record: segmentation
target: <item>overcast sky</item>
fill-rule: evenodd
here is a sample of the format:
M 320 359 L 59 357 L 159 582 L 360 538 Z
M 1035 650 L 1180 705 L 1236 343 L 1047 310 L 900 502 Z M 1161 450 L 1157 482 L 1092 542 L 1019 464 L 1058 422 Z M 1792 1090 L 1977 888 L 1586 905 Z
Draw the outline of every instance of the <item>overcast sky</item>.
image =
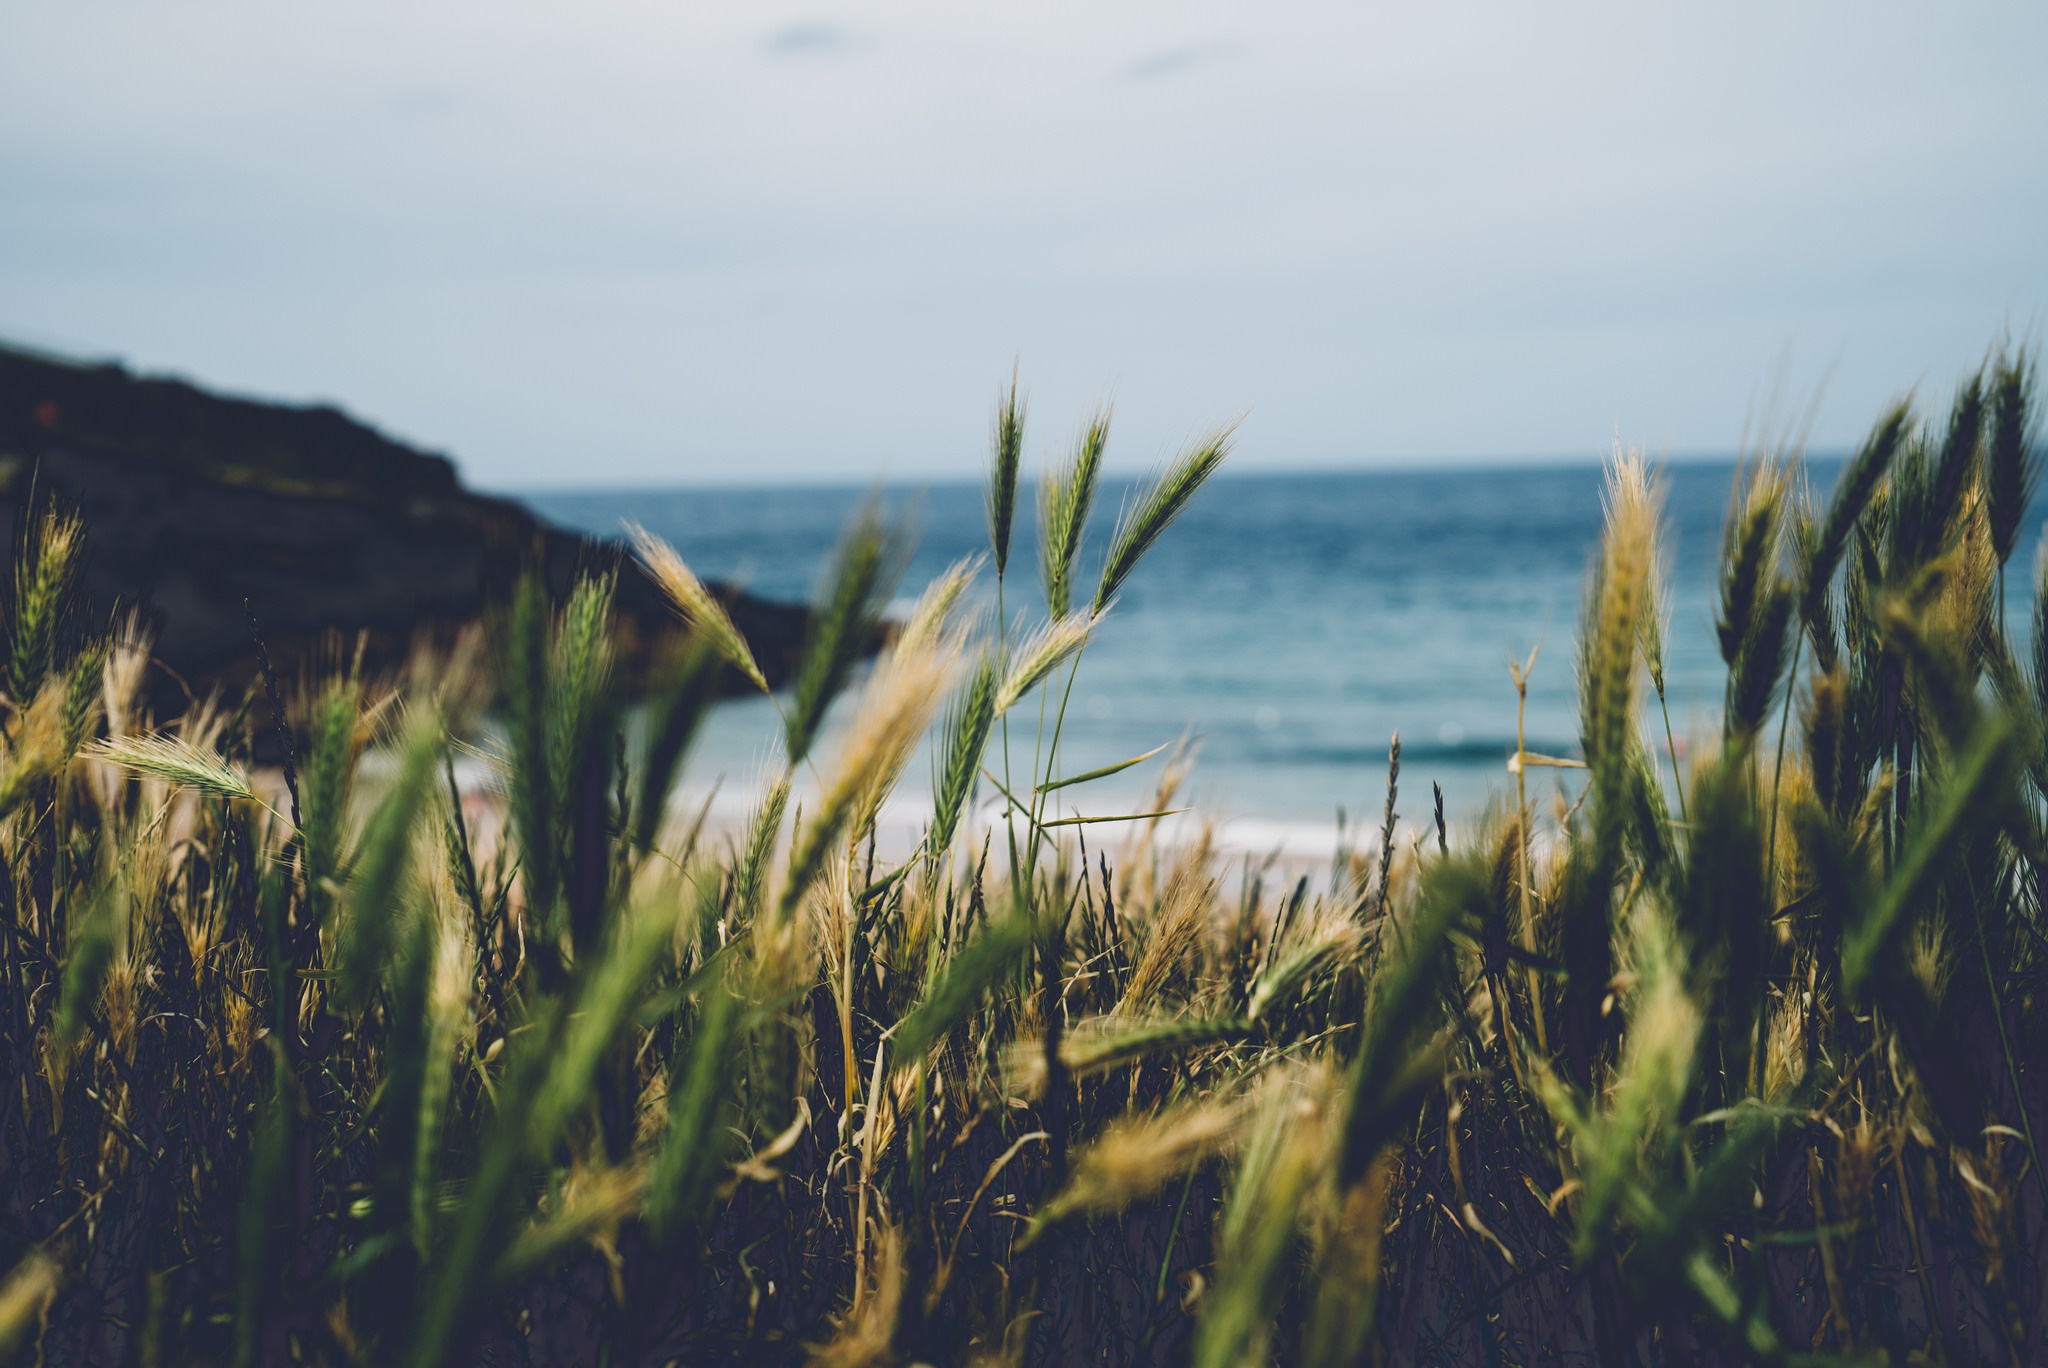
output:
M 1775 386 L 1794 410 L 1818 393 L 1817 441 L 1852 442 L 1890 394 L 1941 391 L 2004 330 L 2038 339 L 2048 312 L 2048 5 L 1703 4 L 1163 2 L 706 4 L 17 0 L 0 15 L 0 335 L 263 396 L 331 399 L 398 436 L 453 455 L 474 482 L 497 487 L 978 474 L 996 386 L 1021 361 L 1038 454 L 1065 437 L 1095 400 L 1116 401 L 1115 462 L 1141 468 L 1208 423 L 1247 410 L 1241 465 L 1299 467 L 1595 456 L 1619 435 L 1678 453 L 1732 450 Z

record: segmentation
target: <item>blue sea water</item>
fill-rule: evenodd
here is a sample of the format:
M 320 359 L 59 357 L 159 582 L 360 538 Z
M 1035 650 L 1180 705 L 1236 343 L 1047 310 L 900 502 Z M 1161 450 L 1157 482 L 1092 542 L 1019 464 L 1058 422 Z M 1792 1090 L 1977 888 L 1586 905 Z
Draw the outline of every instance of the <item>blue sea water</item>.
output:
M 1411 825 L 1428 820 L 1431 782 L 1441 784 L 1453 820 L 1507 786 L 1518 702 L 1508 664 L 1540 649 L 1528 690 L 1528 748 L 1560 757 L 1578 753 L 1573 644 L 1587 567 L 1601 525 L 1603 470 L 1591 466 L 1218 476 L 1148 555 L 1082 660 L 1061 742 L 1066 774 L 1132 756 L 1193 730 L 1202 745 L 1191 793 L 1216 817 L 1322 833 L 1340 810 L 1375 825 L 1385 796 L 1389 739 L 1402 736 L 1401 815 Z M 627 517 L 668 539 L 703 576 L 738 579 L 762 595 L 810 597 L 831 544 L 876 487 L 846 486 L 543 492 L 527 500 L 545 518 L 614 537 Z M 1714 570 L 1735 464 L 1689 461 L 1667 467 L 1667 683 L 1671 720 L 1681 744 L 1716 727 L 1725 678 L 1713 637 Z M 982 487 L 963 484 L 878 490 L 918 531 L 917 549 L 902 582 L 905 600 L 951 562 L 989 548 Z M 760 701 L 724 705 L 692 764 L 698 784 L 719 773 L 742 786 L 773 751 L 775 713 Z M 1003 599 L 1011 614 L 1036 621 L 1043 613 L 1027 490 Z M 1129 485 L 1105 481 L 1084 553 L 1088 585 Z M 1157 774 L 1157 760 L 1099 795 L 1071 791 L 1080 810 L 1140 800 Z M 1010 729 L 1022 765 L 1037 725 L 1036 709 L 1024 709 Z M 1577 791 L 1572 773 L 1532 770 L 1532 782 Z M 1838 467 L 1815 462 L 1809 477 L 1824 498 Z M 904 785 L 912 799 L 928 771 L 913 764 Z

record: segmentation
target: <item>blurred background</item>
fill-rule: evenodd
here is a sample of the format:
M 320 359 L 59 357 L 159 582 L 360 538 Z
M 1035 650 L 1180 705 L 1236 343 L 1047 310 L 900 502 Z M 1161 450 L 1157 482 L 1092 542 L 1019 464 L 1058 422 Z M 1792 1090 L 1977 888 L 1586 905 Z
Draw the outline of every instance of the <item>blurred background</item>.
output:
M 1218 420 L 1247 415 L 1232 469 L 1136 579 L 1076 690 L 1075 764 L 1116 758 L 1196 728 L 1223 806 L 1300 822 L 1377 807 L 1389 732 L 1409 737 L 1413 779 L 1478 803 L 1514 728 L 1506 661 L 1544 643 L 1530 741 L 1570 751 L 1570 639 L 1603 458 L 1617 437 L 1675 460 L 1674 722 L 1701 726 L 1720 698 L 1704 580 L 1737 452 L 1789 436 L 1839 454 L 1903 391 L 1935 400 L 1999 340 L 2034 341 L 2046 302 L 2048 11 L 2037 5 L 1721 4 L 1044 3 L 1019 12 L 925 2 L 785 5 L 364 3 L 312 8 L 229 0 L 10 7 L 0 27 L 0 338 L 270 399 L 336 403 L 402 441 L 453 456 L 468 485 L 520 495 L 545 517 L 604 536 L 640 516 L 704 569 L 781 597 L 806 593 L 832 535 L 877 480 L 919 508 L 927 546 L 908 583 L 975 545 L 992 404 L 1015 367 L 1032 404 L 1026 469 L 1057 455 L 1094 404 L 1115 401 L 1110 472 L 1133 477 Z M 708 745 L 713 771 L 737 770 L 770 733 L 742 706 Z
M 1601 456 L 1614 434 L 1676 452 L 1729 452 L 1762 392 L 1781 380 L 1799 406 L 1819 391 L 1815 439 L 1845 444 L 1903 387 L 1948 381 L 2003 327 L 2032 330 L 2046 301 L 2048 11 L 2034 4 L 1446 4 L 1058 0 L 1014 10 L 913 0 L 827 4 L 420 2 L 287 7 L 254 0 L 87 0 L 7 7 L 0 28 L 0 332 L 258 394 L 338 401 L 401 436 L 452 455 L 484 487 L 976 475 L 992 392 L 1020 359 L 1047 438 L 1108 396 L 1123 416 L 1111 463 L 1140 469 L 1195 428 L 1249 410 L 1241 467 Z

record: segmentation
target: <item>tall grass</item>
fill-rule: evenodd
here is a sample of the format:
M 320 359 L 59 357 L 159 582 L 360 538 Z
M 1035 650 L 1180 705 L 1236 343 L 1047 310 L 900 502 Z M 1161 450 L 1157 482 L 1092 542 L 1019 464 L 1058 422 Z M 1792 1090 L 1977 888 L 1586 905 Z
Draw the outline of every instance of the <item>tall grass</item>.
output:
M 1680 770 L 1664 709 L 1660 485 L 1637 458 L 1616 461 L 1581 622 L 1582 757 L 1514 756 L 1514 792 L 1429 843 L 1396 840 L 1397 741 L 1378 849 L 1339 860 L 1325 888 L 1224 870 L 1205 839 L 1161 840 L 1180 768 L 1134 813 L 1092 801 L 1096 783 L 1153 755 L 1074 775 L 1058 745 L 1073 674 L 1140 560 L 1226 457 L 1229 429 L 1195 443 L 1122 511 L 1085 610 L 1075 598 L 1108 423 L 1097 417 L 1040 490 L 1043 619 L 977 615 L 972 564 L 949 571 L 891 638 L 878 621 L 903 559 L 900 532 L 866 513 L 830 562 L 770 773 L 742 830 L 711 834 L 667 800 L 723 669 L 766 688 L 749 645 L 677 551 L 635 528 L 634 547 L 692 635 L 661 664 L 629 746 L 602 575 L 555 603 L 529 579 L 478 646 L 383 682 L 342 667 L 167 720 L 144 715 L 134 626 L 103 640 L 78 603 L 78 523 L 37 509 L 17 536 L 0 725 L 0 1210 L 0 1355 L 68 1363 L 1543 1363 L 2044 1362 L 2041 1110 L 2048 615 L 2037 569 L 2033 640 L 2008 634 L 2005 576 L 2037 477 L 2030 357 L 1998 355 L 1940 420 L 1889 410 L 1821 508 L 1791 454 L 1761 453 L 1735 490 L 1713 631 L 1728 673 L 1720 739 Z M 934 811 L 900 862 L 876 861 L 876 818 L 918 739 L 936 726 Z M 999 585 L 1008 566 L 1025 413 L 1013 381 L 994 422 L 989 533 Z M 250 759 L 274 708 L 300 762 L 283 783 Z M 454 785 L 455 753 L 490 757 L 503 799 L 479 803 Z M 1531 795 L 1536 766 L 1573 774 L 1555 808 Z M 851 716 L 835 751 L 818 751 L 835 701 Z

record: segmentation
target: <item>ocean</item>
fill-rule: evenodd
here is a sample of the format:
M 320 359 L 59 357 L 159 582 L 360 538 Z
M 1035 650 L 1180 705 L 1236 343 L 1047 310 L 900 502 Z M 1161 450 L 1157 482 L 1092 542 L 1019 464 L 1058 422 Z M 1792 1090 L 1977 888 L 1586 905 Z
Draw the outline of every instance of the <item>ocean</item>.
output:
M 1603 469 L 1586 466 L 1218 476 L 1148 555 L 1086 653 L 1073 688 L 1062 741 L 1063 773 L 1079 773 L 1193 734 L 1201 749 L 1188 794 L 1236 846 L 1328 852 L 1339 824 L 1377 826 L 1385 799 L 1389 742 L 1401 736 L 1400 813 L 1404 827 L 1426 826 L 1436 783 L 1455 822 L 1507 789 L 1518 702 L 1509 666 L 1536 651 L 1525 720 L 1528 749 L 1564 758 L 1578 754 L 1573 654 L 1581 595 L 1602 520 Z M 900 593 L 905 602 L 950 563 L 989 548 L 982 487 L 963 483 L 915 487 L 847 485 L 547 492 L 527 496 L 536 512 L 566 526 L 613 537 L 629 517 L 669 540 L 702 576 L 735 579 L 763 595 L 808 599 L 834 540 L 865 501 L 879 496 L 918 536 Z M 1667 694 L 1680 749 L 1716 731 L 1725 677 L 1714 639 L 1715 567 L 1735 463 L 1692 461 L 1667 466 Z M 722 779 L 726 804 L 741 802 L 775 754 L 776 716 L 764 699 L 722 705 L 692 756 L 686 787 L 702 793 Z M 1035 622 L 1044 615 L 1027 489 L 1022 492 L 1004 604 L 1014 618 Z M 1147 796 L 1162 759 L 1103 784 L 1066 790 L 1074 814 L 1128 811 Z M 1083 554 L 1088 586 L 1131 482 L 1104 481 Z M 920 756 L 907 772 L 895 806 L 909 820 L 930 798 L 929 759 Z M 1029 705 L 1011 716 L 1014 762 L 1026 766 L 1039 720 Z M 1574 771 L 1531 770 L 1532 792 L 1578 792 Z M 1839 465 L 1815 461 L 1808 473 L 1824 499 Z M 993 573 L 985 566 L 981 581 L 994 611 Z

